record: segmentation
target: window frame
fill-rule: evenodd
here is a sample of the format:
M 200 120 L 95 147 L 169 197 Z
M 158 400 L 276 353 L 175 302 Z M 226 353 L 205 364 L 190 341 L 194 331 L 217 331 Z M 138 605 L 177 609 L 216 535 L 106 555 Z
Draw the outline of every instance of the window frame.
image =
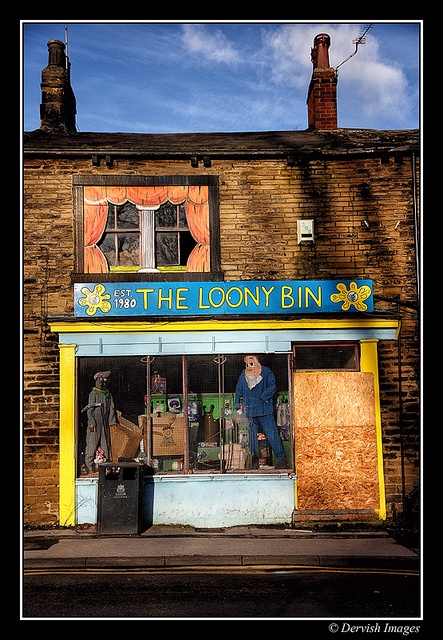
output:
M 117 175 L 110 176 L 80 175 L 73 177 L 74 223 L 75 262 L 74 272 L 71 276 L 72 281 L 93 282 L 99 277 L 102 282 L 133 281 L 154 281 L 159 279 L 173 281 L 181 280 L 190 281 L 215 281 L 224 279 L 221 269 L 220 248 L 219 191 L 219 176 L 170 175 L 162 176 L 139 176 Z M 206 272 L 171 271 L 163 270 L 156 272 L 134 272 L 114 271 L 107 273 L 84 273 L 83 239 L 84 235 L 84 190 L 85 186 L 146 186 L 208 186 L 209 227 L 210 231 L 210 271 Z

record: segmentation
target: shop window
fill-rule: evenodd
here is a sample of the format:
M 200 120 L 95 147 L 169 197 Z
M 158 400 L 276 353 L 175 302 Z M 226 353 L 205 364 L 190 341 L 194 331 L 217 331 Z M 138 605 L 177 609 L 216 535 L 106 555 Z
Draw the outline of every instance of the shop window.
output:
M 223 473 L 254 472 L 249 445 L 248 418 L 235 407 L 235 389 L 240 374 L 245 368 L 244 355 L 226 355 L 203 355 L 146 357 L 124 356 L 106 358 L 90 357 L 78 359 L 78 377 L 79 383 L 77 441 L 77 475 L 81 477 L 93 473 L 101 460 L 103 448 L 98 445 L 94 455 L 94 462 L 85 465 L 90 394 L 96 382 L 95 373 L 105 370 L 111 372 L 107 384 L 118 418 L 118 424 L 109 426 L 109 460 L 149 459 L 157 473 Z M 275 420 L 288 464 L 292 469 L 291 386 L 287 354 L 266 354 L 260 360 L 274 372 L 276 383 L 276 392 L 273 398 Z M 260 466 L 256 473 L 274 470 L 277 459 L 260 429 L 258 434 Z
M 359 371 L 359 352 L 358 343 L 312 344 L 297 344 L 293 346 L 294 362 L 294 369 L 297 371 Z
M 155 274 L 171 272 L 182 271 L 189 273 L 213 274 L 213 279 L 220 279 L 220 262 L 218 202 L 218 178 L 214 176 L 198 176 L 193 178 L 185 176 L 144 177 L 128 176 L 74 176 L 74 184 L 77 249 L 76 254 L 76 274 L 98 275 L 109 274 L 109 280 L 118 278 L 121 273 Z

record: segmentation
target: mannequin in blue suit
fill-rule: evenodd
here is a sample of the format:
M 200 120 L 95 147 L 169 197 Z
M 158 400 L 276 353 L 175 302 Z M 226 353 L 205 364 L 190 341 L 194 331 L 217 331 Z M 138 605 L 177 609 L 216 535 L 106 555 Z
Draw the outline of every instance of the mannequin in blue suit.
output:
M 236 387 L 235 409 L 240 408 L 240 399 L 243 398 L 243 407 L 249 423 L 249 444 L 252 456 L 252 468 L 258 468 L 258 429 L 262 429 L 278 461 L 274 468 L 289 468 L 274 416 L 274 408 L 273 397 L 276 391 L 276 383 L 274 374 L 268 367 L 262 366 L 257 356 L 249 355 L 244 358 L 246 367 L 240 375 Z

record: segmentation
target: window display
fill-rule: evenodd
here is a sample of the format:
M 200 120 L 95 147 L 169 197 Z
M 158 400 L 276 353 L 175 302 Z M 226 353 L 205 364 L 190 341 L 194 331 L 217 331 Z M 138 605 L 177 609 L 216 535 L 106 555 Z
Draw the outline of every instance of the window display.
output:
M 116 407 L 116 419 L 109 429 L 112 448 L 108 454 L 114 462 L 131 459 L 143 460 L 158 473 L 232 473 L 248 471 L 268 471 L 292 468 L 291 390 L 288 354 L 268 354 L 255 358 L 251 376 L 257 382 L 249 390 L 245 366 L 253 356 L 232 354 L 227 356 L 201 355 L 170 355 L 151 357 L 144 356 L 78 357 L 79 405 L 77 466 L 79 475 L 90 471 L 90 448 L 88 449 L 88 423 L 86 413 L 80 410 L 88 404 L 89 392 L 87 383 L 100 368 L 112 370 L 112 377 L 107 377 L 109 392 Z M 273 381 L 268 391 L 267 419 L 250 413 L 250 394 L 263 392 L 263 385 Z M 246 386 L 238 394 L 238 386 L 242 377 Z

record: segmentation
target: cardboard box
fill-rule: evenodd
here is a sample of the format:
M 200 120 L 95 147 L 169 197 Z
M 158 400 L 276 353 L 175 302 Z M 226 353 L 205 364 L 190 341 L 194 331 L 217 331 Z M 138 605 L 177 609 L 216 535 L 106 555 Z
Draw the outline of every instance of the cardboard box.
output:
M 245 448 L 238 444 L 225 444 L 224 449 L 225 467 L 227 470 L 232 469 L 244 469 L 246 465 L 246 452 Z
M 127 458 L 136 456 L 139 448 L 142 435 L 142 431 L 141 427 L 124 418 L 118 410 L 117 414 L 119 422 L 117 425 L 110 425 L 110 435 L 112 459 L 116 461 L 119 457 L 123 457 Z
M 161 414 L 155 413 L 151 413 L 152 433 L 152 453 L 153 457 L 162 456 L 184 455 L 184 435 L 185 419 L 183 415 L 170 412 L 165 412 Z M 146 438 L 146 416 L 139 416 L 139 421 L 145 428 L 145 440 Z

